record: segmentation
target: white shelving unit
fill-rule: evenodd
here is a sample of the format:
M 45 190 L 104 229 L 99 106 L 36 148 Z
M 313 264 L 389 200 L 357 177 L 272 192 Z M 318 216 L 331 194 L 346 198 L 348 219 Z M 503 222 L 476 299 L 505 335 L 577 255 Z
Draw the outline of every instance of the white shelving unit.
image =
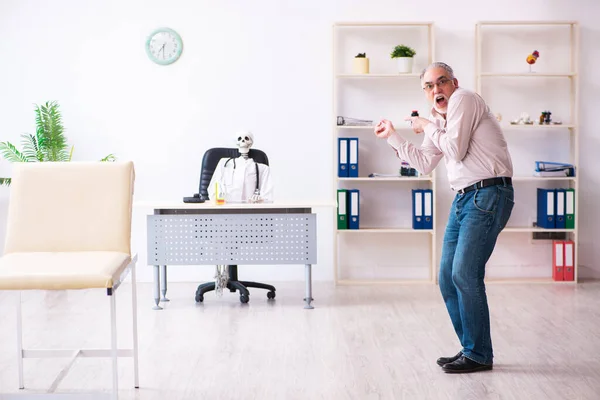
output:
M 575 281 L 556 282 L 549 278 L 516 277 L 508 279 L 489 279 L 495 282 L 577 283 L 578 278 L 579 182 L 579 120 L 578 116 L 579 80 L 578 71 L 579 49 L 579 24 L 573 21 L 487 21 L 477 23 L 475 31 L 476 41 L 476 91 L 485 98 L 493 112 L 502 114 L 502 125 L 515 165 L 515 200 L 517 196 L 524 200 L 517 203 L 504 234 L 530 234 L 534 232 L 567 232 L 567 238 L 574 241 Z M 536 187 L 567 187 L 575 189 L 575 229 L 548 229 L 532 227 L 530 217 L 536 214 Z M 575 166 L 576 177 L 544 177 L 528 176 L 526 172 L 534 173 L 533 160 L 569 162 Z M 508 122 L 519 117 L 520 111 L 515 107 L 529 107 L 521 110 L 530 114 L 534 125 L 513 125 Z M 552 120 L 560 119 L 562 124 L 541 126 L 538 122 L 539 113 L 546 110 L 553 111 Z M 538 50 L 540 55 L 531 72 L 525 58 L 534 50 Z M 505 99 L 498 100 L 495 93 L 504 91 Z M 525 164 L 518 164 L 525 159 L 530 163 L 528 171 Z M 551 275 L 552 265 L 548 264 L 548 275 Z M 548 245 L 548 254 L 552 253 L 552 247 Z
M 375 137 L 372 126 L 339 126 L 332 127 L 334 146 L 334 193 L 343 188 L 360 190 L 360 229 L 337 229 L 337 212 L 334 223 L 334 274 L 336 285 L 360 284 L 435 283 L 436 264 L 436 175 L 413 177 L 367 177 L 372 173 L 392 174 L 400 170 L 401 162 L 384 140 Z M 391 120 L 399 133 L 409 140 L 422 140 L 408 128 L 403 120 L 413 109 L 417 109 L 424 115 L 428 113 L 428 107 L 419 83 L 420 70 L 434 60 L 434 39 L 433 22 L 400 23 L 390 22 L 344 22 L 333 24 L 333 120 L 335 125 L 337 115 L 372 120 L 376 123 L 383 117 Z M 359 178 L 338 178 L 338 141 L 339 137 L 359 137 Z M 433 230 L 412 229 L 412 200 L 411 189 L 433 189 Z M 396 74 L 396 62 L 389 57 L 395 45 L 400 44 L 408 45 L 416 50 L 412 73 Z M 370 61 L 369 74 L 356 74 L 352 72 L 352 61 L 356 54 L 365 52 Z

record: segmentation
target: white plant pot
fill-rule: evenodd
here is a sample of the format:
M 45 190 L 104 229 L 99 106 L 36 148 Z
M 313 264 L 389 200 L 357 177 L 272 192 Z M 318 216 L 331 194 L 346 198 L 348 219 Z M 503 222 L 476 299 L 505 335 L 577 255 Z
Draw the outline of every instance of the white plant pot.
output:
M 401 73 L 412 73 L 413 69 L 413 57 L 399 57 L 397 58 L 398 66 L 398 72 Z

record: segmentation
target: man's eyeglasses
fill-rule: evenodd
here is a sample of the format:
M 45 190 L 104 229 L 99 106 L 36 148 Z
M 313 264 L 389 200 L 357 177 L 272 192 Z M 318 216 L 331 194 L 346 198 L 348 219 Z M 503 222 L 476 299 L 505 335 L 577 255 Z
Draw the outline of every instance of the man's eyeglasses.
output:
M 451 82 L 453 81 L 449 79 L 444 77 L 445 78 L 441 78 L 435 83 L 427 83 L 423 88 L 424 91 L 429 92 L 433 91 L 433 90 L 436 85 L 440 88 L 444 87 Z

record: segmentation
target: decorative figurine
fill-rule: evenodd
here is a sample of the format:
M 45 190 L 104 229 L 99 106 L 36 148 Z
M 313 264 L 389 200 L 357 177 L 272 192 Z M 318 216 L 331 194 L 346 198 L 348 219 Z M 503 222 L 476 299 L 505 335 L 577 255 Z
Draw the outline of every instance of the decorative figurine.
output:
M 529 72 L 532 73 L 535 71 L 532 71 L 532 65 L 536 63 L 536 62 L 539 57 L 539 52 L 536 50 L 535 49 L 532 53 L 527 56 L 526 61 L 529 65 Z
M 530 118 L 529 114 L 525 112 L 522 112 L 519 119 L 514 120 L 510 122 L 512 125 L 516 125 L 521 124 L 529 125 L 533 124 L 533 122 Z
M 549 111 L 543 111 L 540 116 L 539 121 L 539 123 L 540 125 L 545 124 L 551 124 L 552 121 L 551 116 L 552 113 Z

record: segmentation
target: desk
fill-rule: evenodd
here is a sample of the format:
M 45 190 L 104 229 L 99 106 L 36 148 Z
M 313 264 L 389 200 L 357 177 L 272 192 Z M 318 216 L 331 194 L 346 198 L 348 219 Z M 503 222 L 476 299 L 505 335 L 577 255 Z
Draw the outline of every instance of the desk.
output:
M 306 296 L 304 300 L 306 309 L 312 309 L 312 264 L 316 263 L 316 217 L 310 205 L 269 203 L 255 204 L 240 204 L 236 203 L 217 205 L 211 202 L 201 203 L 173 203 L 136 203 L 136 206 L 145 206 L 154 210 L 153 215 L 147 215 L 147 263 L 154 266 L 154 291 L 155 309 L 160 310 L 159 301 L 166 301 L 167 281 L 167 265 L 194 265 L 305 264 L 305 272 Z

